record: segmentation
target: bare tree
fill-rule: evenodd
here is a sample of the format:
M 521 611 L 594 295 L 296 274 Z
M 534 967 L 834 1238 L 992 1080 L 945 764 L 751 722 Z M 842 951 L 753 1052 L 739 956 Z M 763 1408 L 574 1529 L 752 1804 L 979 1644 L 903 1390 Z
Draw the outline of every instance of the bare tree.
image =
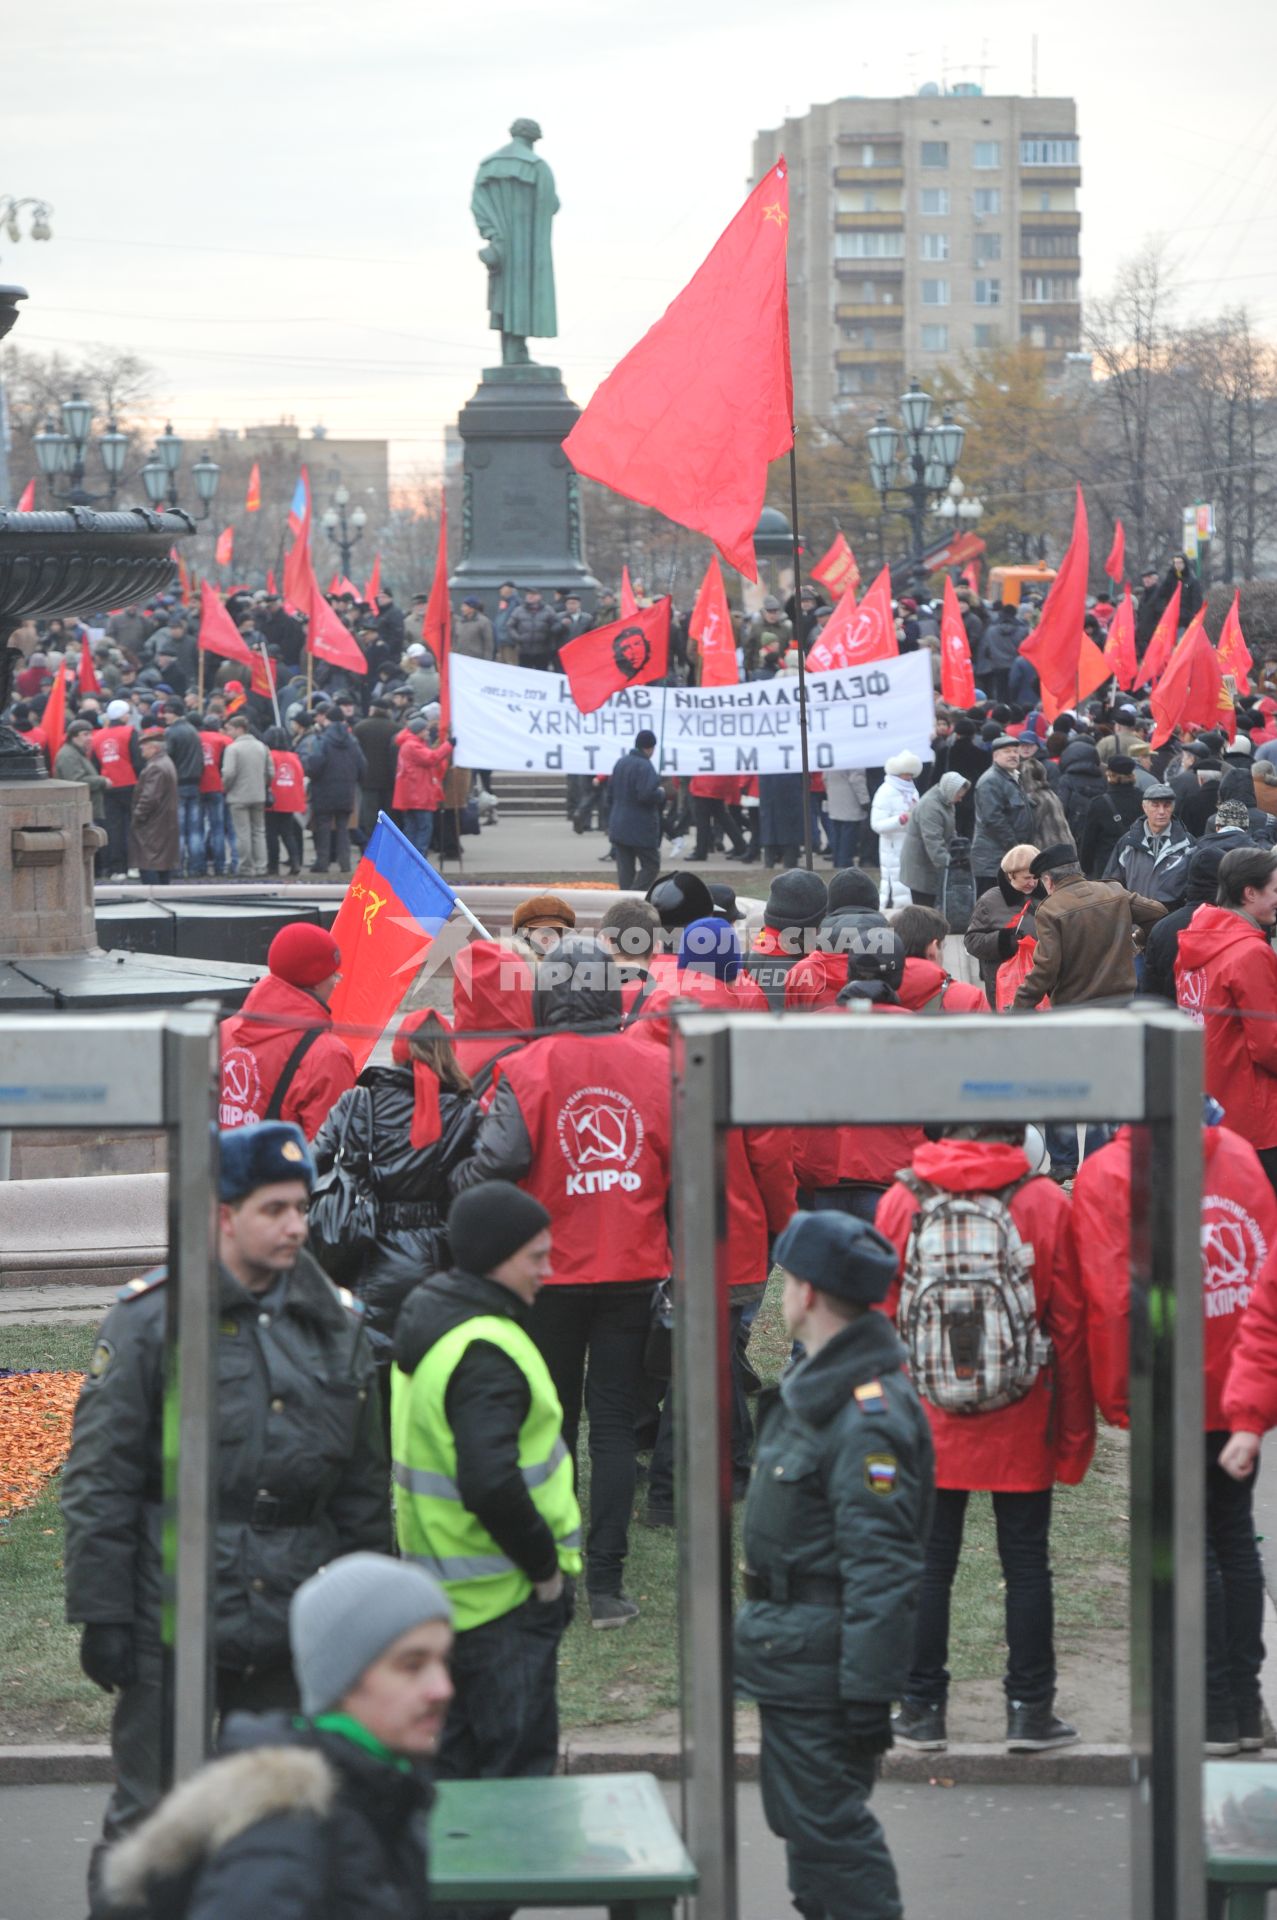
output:
M 1160 477 L 1177 466 L 1158 411 L 1158 388 L 1170 359 L 1172 313 L 1165 248 L 1155 241 L 1121 267 L 1112 292 L 1086 304 L 1082 335 L 1100 374 L 1091 397 L 1091 410 L 1101 430 L 1099 451 L 1108 463 L 1106 478 L 1117 507 L 1134 539 L 1135 550 L 1147 561 L 1157 549 L 1178 539 L 1178 524 L 1168 523 L 1166 499 Z

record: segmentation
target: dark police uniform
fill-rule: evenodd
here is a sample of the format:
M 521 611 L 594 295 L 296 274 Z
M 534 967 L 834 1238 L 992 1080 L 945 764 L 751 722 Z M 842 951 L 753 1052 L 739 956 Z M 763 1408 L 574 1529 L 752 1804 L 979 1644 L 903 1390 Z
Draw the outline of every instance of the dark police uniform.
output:
M 735 1620 L 736 1686 L 761 1704 L 761 1792 L 768 1824 L 786 1843 L 791 1895 L 804 1920 L 897 1920 L 902 1911 L 895 1871 L 878 1821 L 868 1807 L 878 1753 L 890 1746 L 890 1702 L 903 1694 L 912 1655 L 916 1600 L 932 1506 L 933 1458 L 928 1422 L 904 1369 L 904 1350 L 888 1320 L 869 1311 L 791 1369 L 762 1415 L 755 1465 L 745 1511 L 746 1600 Z M 827 1222 L 882 1237 L 847 1216 L 821 1213 L 805 1220 Z M 794 1273 L 800 1269 L 785 1245 L 795 1224 L 777 1242 L 776 1259 Z M 817 1272 L 801 1274 L 822 1287 Z

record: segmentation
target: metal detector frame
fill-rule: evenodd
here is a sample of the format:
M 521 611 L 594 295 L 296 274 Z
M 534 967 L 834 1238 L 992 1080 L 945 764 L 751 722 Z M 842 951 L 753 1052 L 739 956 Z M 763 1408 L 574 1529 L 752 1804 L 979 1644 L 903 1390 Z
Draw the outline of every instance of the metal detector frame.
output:
M 0 1129 L 48 1128 L 117 1130 L 162 1128 L 166 1133 L 168 1177 L 168 1270 L 178 1281 L 166 1287 L 163 1423 L 163 1771 L 166 1785 L 191 1773 L 206 1759 L 212 1707 L 212 1593 L 217 1431 L 214 1376 L 217 1305 L 215 1254 L 216 1132 L 213 1125 L 217 1019 L 214 1011 L 188 1010 L 164 1013 L 0 1015 Z
M 827 1013 L 787 1016 L 679 1014 L 673 1046 L 679 1552 L 685 1835 L 699 1873 L 700 1920 L 735 1920 L 738 1911 L 731 1630 L 732 1600 L 725 1151 L 728 1128 L 991 1121 L 1132 1123 L 1133 1127 L 1131 1373 L 1131 1683 L 1133 1816 L 1132 1913 L 1136 1920 L 1202 1920 L 1204 1901 L 1201 1796 L 1204 1689 L 1202 1334 L 1200 1249 L 1202 1033 L 1174 1011 L 1066 1010 L 1035 1017 L 901 1021 Z

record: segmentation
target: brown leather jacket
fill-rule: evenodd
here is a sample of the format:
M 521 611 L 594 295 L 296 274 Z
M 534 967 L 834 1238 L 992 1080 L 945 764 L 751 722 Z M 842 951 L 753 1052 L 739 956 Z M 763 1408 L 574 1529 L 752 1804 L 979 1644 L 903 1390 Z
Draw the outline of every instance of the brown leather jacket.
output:
M 1136 991 L 1134 928 L 1148 929 L 1165 915 L 1166 908 L 1113 882 L 1090 881 L 1075 875 L 1059 877 L 1050 896 L 1036 908 L 1037 945 L 1032 969 L 1018 988 L 1013 1005 L 1018 1009 L 1032 1008 L 1046 994 L 1054 1007 L 1130 997 Z

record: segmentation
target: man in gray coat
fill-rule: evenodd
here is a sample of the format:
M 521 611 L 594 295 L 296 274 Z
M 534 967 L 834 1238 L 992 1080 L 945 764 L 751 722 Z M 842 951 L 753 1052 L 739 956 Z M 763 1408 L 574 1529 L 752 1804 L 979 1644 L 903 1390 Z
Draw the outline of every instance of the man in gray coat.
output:
M 303 1134 L 292 1124 L 271 1121 L 221 1134 L 217 1370 L 217 1519 L 214 1645 L 218 1710 L 288 1708 L 298 1701 L 289 1660 L 289 1598 L 308 1577 L 341 1553 L 390 1547 L 388 1484 L 374 1365 L 358 1302 L 332 1284 L 303 1248 L 313 1163 Z M 159 1269 L 125 1287 L 102 1325 L 76 1409 L 71 1450 L 62 1479 L 67 1619 L 83 1627 L 80 1662 L 89 1678 L 116 1697 L 111 1738 L 116 1783 L 103 1824 L 107 1844 L 141 1819 L 160 1798 L 164 1361 L 167 1272 Z M 101 1861 L 96 1852 L 90 1866 L 91 1897 Z
M 971 856 L 977 896 L 995 885 L 1003 855 L 1017 844 L 1034 841 L 1034 817 L 1028 797 L 1021 791 L 1018 780 L 1021 749 L 1017 739 L 1004 733 L 993 740 L 991 748 L 992 766 L 975 782 L 975 828 Z
M 230 812 L 235 839 L 239 850 L 239 873 L 241 877 L 265 874 L 268 860 L 265 831 L 265 812 L 272 771 L 271 751 L 252 733 L 246 716 L 236 713 L 225 722 L 230 742 L 224 753 L 221 768 L 224 795 Z
M 970 785 L 961 773 L 947 772 L 941 776 L 938 784 L 925 792 L 910 816 L 901 849 L 900 880 L 908 889 L 915 904 L 934 907 L 950 862 L 950 844 L 956 832 L 956 806 L 966 795 Z

